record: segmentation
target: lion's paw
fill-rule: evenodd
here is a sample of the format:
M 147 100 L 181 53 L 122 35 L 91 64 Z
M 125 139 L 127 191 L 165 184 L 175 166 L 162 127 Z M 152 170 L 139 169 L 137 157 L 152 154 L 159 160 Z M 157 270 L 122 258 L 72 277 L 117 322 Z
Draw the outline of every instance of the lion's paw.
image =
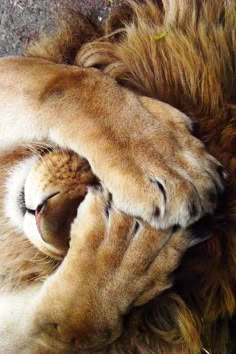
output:
M 152 227 L 164 229 L 177 224 L 183 227 L 187 227 L 204 215 L 213 212 L 217 204 L 218 194 L 222 192 L 225 175 L 224 169 L 216 159 L 208 154 L 203 144 L 190 133 L 191 123 L 187 116 L 170 106 L 152 99 L 143 98 L 144 105 L 153 114 L 139 126 L 140 132 L 134 132 L 130 138 L 125 154 L 126 161 L 112 161 L 112 173 L 104 178 L 105 185 L 112 194 L 114 203 L 122 211 L 137 218 L 148 222 Z M 145 124 L 148 124 L 145 131 Z

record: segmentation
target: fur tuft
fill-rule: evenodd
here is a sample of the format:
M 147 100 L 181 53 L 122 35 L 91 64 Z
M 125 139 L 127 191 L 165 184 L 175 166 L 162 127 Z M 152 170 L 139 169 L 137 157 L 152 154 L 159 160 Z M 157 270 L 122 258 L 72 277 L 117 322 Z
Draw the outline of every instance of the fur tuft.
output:
M 60 30 L 49 35 L 49 34 L 42 33 L 40 37 L 39 41 L 33 42 L 27 49 L 24 55 L 28 56 L 40 58 L 51 61 L 57 63 L 61 63 L 70 64 L 74 62 L 75 55 L 78 50 L 83 44 L 91 41 L 97 37 L 100 32 L 98 28 L 94 25 L 85 17 L 81 13 L 77 12 L 77 13 L 68 12 L 65 14 L 62 13 L 57 16 L 57 20 L 56 22 L 60 23 Z

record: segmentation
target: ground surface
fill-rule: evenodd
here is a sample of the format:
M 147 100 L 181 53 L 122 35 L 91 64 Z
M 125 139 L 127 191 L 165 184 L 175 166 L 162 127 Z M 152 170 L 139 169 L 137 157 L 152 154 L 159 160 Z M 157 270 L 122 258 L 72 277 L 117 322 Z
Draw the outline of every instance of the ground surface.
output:
M 110 6 L 113 1 L 109 0 L 0 0 L 0 56 L 19 54 L 26 48 L 30 40 L 37 39 L 39 32 L 43 30 L 52 30 L 53 26 L 53 20 L 54 14 L 64 8 L 75 9 L 79 8 L 82 12 L 90 15 L 100 21 L 103 19 Z

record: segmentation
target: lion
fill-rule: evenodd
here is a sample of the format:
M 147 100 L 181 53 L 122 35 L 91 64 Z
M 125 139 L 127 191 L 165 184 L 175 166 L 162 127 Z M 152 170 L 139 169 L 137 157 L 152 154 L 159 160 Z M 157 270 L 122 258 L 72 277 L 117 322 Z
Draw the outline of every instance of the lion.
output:
M 70 17 L 57 34 L 44 36 L 29 49 L 26 57 L 0 59 L 1 165 L 1 249 L 0 343 L 3 353 L 69 352 L 134 353 L 173 353 L 228 352 L 229 320 L 235 310 L 235 170 L 234 147 L 235 142 L 234 87 L 234 26 L 235 4 L 229 0 L 212 5 L 209 0 L 203 3 L 165 0 L 159 2 L 128 2 L 112 12 L 100 31 L 80 15 Z

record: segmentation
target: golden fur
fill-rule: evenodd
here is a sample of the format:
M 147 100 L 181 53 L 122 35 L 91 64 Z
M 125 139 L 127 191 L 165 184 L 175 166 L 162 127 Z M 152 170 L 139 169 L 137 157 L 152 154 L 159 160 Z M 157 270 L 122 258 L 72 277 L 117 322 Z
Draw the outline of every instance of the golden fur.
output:
M 221 196 L 219 205 L 214 215 L 196 224 L 194 230 L 198 236 L 212 236 L 210 240 L 188 251 L 175 275 L 175 287 L 167 291 L 151 302 L 139 308 L 134 308 L 125 319 L 125 329 L 120 338 L 100 352 L 121 353 L 177 353 L 198 353 L 204 348 L 214 353 L 228 352 L 228 320 L 235 310 L 235 270 L 236 266 L 235 237 L 236 221 L 235 188 L 235 175 L 236 169 L 234 152 L 235 140 L 235 112 L 234 89 L 235 67 L 234 58 L 235 38 L 233 33 L 235 17 L 235 5 L 233 1 L 220 1 L 212 5 L 211 0 L 200 3 L 192 0 L 188 2 L 180 0 L 173 2 L 167 1 L 149 2 L 142 4 L 131 2 L 112 12 L 104 27 L 105 38 L 96 40 L 93 28 L 85 19 L 73 19 L 72 26 L 65 25 L 62 31 L 53 38 L 45 37 L 29 50 L 30 55 L 61 63 L 67 62 L 86 67 L 97 67 L 136 93 L 158 99 L 179 109 L 190 117 L 198 126 L 197 134 L 207 145 L 208 151 L 223 163 L 229 174 L 225 193 Z M 43 262 L 44 256 L 37 254 L 40 260 L 39 267 L 33 270 L 31 262 L 24 264 L 21 251 L 16 258 L 11 256 L 7 238 L 2 245 L 9 263 L 5 262 L 5 256 L 0 259 L 9 273 L 6 280 L 13 279 L 12 283 L 48 275 L 54 269 L 55 263 Z M 26 241 L 19 241 L 19 235 L 10 231 L 6 223 L 7 233 L 20 247 L 13 246 L 14 256 L 22 246 L 30 254 L 36 254 L 35 249 Z M 22 156 L 20 151 L 15 151 L 1 157 L 3 173 L 2 179 L 10 166 Z M 42 103 L 61 95 L 60 86 L 61 82 L 56 82 L 51 92 L 51 87 L 38 96 Z M 87 33 L 86 41 L 80 40 L 79 34 L 81 29 Z M 154 114 L 152 106 L 147 99 L 143 99 L 143 103 Z M 178 126 L 170 120 L 170 125 L 177 135 Z M 15 265 L 21 270 L 19 280 L 16 272 L 12 270 Z M 97 111 L 102 97 L 98 95 Z M 26 275 L 22 274 L 22 269 L 26 269 Z M 27 148 L 22 154 L 29 154 Z M 127 23 L 121 24 L 124 17 Z M 12 66 L 19 65 L 16 60 Z

